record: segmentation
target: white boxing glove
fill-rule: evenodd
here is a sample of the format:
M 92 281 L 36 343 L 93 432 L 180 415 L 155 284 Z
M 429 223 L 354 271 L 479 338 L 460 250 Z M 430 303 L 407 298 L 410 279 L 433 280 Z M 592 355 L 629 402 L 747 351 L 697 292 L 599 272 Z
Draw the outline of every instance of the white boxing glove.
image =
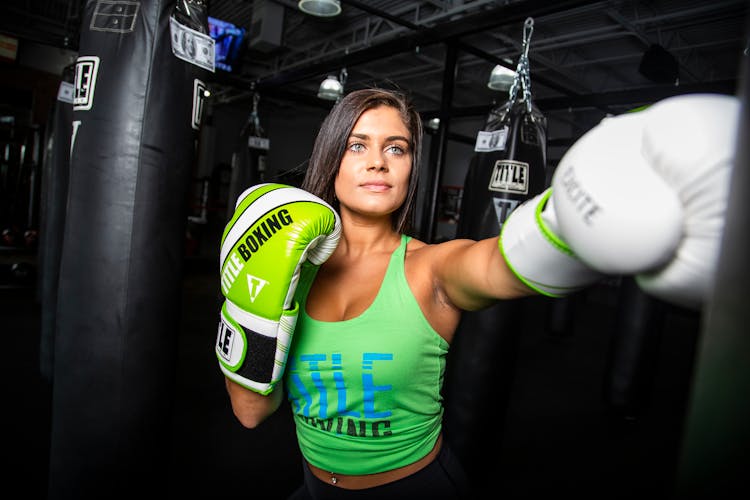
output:
M 578 269 L 582 267 L 604 274 L 636 275 L 636 280 L 645 291 L 677 305 L 693 308 L 701 307 L 712 285 L 723 228 L 729 180 L 734 159 L 740 102 L 733 96 L 695 94 L 664 99 L 643 111 L 605 119 L 576 142 L 563 157 L 553 177 L 550 199 L 545 203 L 548 192 L 526 203 L 536 207 L 532 221 L 518 207 L 504 224 L 500 246 L 511 268 L 529 286 L 549 295 L 561 295 L 596 281 L 600 275 Z
M 643 155 L 678 194 L 684 210 L 684 222 L 682 236 L 676 251 L 666 264 L 654 270 L 636 276 L 636 281 L 643 290 L 656 296 L 677 304 L 694 308 L 700 307 L 708 298 L 713 287 L 725 222 L 731 175 L 735 163 L 741 106 L 738 98 L 731 96 L 717 96 L 695 95 L 661 101 L 650 109 L 643 135 Z

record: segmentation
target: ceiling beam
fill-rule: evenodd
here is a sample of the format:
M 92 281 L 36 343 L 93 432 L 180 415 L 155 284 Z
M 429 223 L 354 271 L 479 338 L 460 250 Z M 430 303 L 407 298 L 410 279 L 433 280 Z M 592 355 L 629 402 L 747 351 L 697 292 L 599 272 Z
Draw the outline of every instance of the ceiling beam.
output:
M 649 104 L 668 97 L 692 93 L 706 93 L 735 94 L 739 82 L 735 79 L 711 82 L 684 84 L 678 86 L 672 85 L 657 85 L 618 91 L 580 95 L 574 98 L 566 97 L 554 97 L 534 100 L 538 107 L 544 110 L 556 110 L 572 108 L 576 109 L 585 108 L 598 108 L 602 106 L 634 106 L 644 104 Z
M 490 12 L 482 11 L 466 16 L 454 21 L 430 28 L 421 28 L 408 35 L 403 36 L 375 45 L 343 54 L 337 53 L 311 64 L 283 71 L 271 76 L 258 78 L 255 82 L 260 90 L 265 87 L 284 85 L 315 77 L 341 68 L 354 66 L 401 53 L 412 51 L 418 47 L 440 43 L 499 27 L 523 21 L 528 17 L 535 17 L 547 15 L 598 2 L 582 0 L 564 0 L 553 2 L 546 0 L 529 0 L 497 7 Z
M 574 109 L 611 107 L 609 106 L 630 107 L 652 103 L 668 97 L 692 93 L 714 93 L 732 95 L 736 95 L 739 83 L 738 79 L 727 79 L 713 82 L 675 85 L 657 85 L 618 91 L 595 93 L 570 97 L 563 96 L 534 99 L 534 103 L 544 112 Z M 464 117 L 486 116 L 493 106 L 488 105 L 484 106 L 454 107 L 451 111 L 451 117 L 455 118 Z M 425 120 L 439 116 L 440 110 L 431 110 L 420 113 Z

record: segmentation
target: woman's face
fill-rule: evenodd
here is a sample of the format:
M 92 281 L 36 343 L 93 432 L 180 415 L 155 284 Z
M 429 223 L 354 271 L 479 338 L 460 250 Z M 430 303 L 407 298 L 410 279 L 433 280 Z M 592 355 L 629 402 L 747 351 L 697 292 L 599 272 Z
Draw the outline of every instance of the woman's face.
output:
M 335 190 L 342 212 L 347 210 L 368 217 L 377 217 L 391 214 L 401 206 L 406 198 L 412 165 L 411 136 L 398 111 L 390 106 L 380 106 L 365 111 L 356 122 L 348 139 L 346 147 L 335 182 Z

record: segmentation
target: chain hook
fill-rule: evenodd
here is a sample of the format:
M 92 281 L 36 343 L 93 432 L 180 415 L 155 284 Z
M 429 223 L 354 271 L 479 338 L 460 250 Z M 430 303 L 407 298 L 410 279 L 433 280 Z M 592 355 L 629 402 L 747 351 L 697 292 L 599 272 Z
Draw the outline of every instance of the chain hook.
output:
M 533 33 L 534 27 L 534 23 L 533 18 L 529 17 L 524 22 L 523 40 L 524 56 L 528 58 L 528 52 L 529 50 L 531 37 Z
M 509 98 L 511 102 L 515 102 L 517 95 L 519 85 L 523 87 L 523 99 L 526 104 L 527 110 L 530 114 L 532 110 L 531 97 L 531 87 L 529 69 L 528 53 L 530 46 L 531 36 L 533 32 L 533 27 L 534 23 L 533 18 L 529 17 L 524 21 L 522 52 L 519 59 L 513 84 L 509 90 Z

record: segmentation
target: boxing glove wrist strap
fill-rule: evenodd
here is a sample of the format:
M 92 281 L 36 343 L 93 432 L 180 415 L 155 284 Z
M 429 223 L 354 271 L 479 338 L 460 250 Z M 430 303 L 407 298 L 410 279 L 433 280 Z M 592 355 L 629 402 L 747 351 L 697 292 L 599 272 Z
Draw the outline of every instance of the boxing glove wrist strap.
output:
M 283 374 L 291 341 L 299 310 L 296 304 L 293 309 L 283 311 L 278 322 L 268 320 L 242 310 L 227 299 L 221 312 L 216 350 L 221 370 L 227 377 L 246 388 L 264 394 L 269 393 Z
M 562 297 L 591 284 L 601 278 L 600 274 L 590 269 L 578 259 L 568 246 L 557 234 L 557 224 L 551 197 L 552 190 L 548 190 L 528 200 L 514 210 L 503 225 L 499 241 L 499 248 L 512 272 L 524 283 L 532 289 L 541 294 L 552 297 Z

